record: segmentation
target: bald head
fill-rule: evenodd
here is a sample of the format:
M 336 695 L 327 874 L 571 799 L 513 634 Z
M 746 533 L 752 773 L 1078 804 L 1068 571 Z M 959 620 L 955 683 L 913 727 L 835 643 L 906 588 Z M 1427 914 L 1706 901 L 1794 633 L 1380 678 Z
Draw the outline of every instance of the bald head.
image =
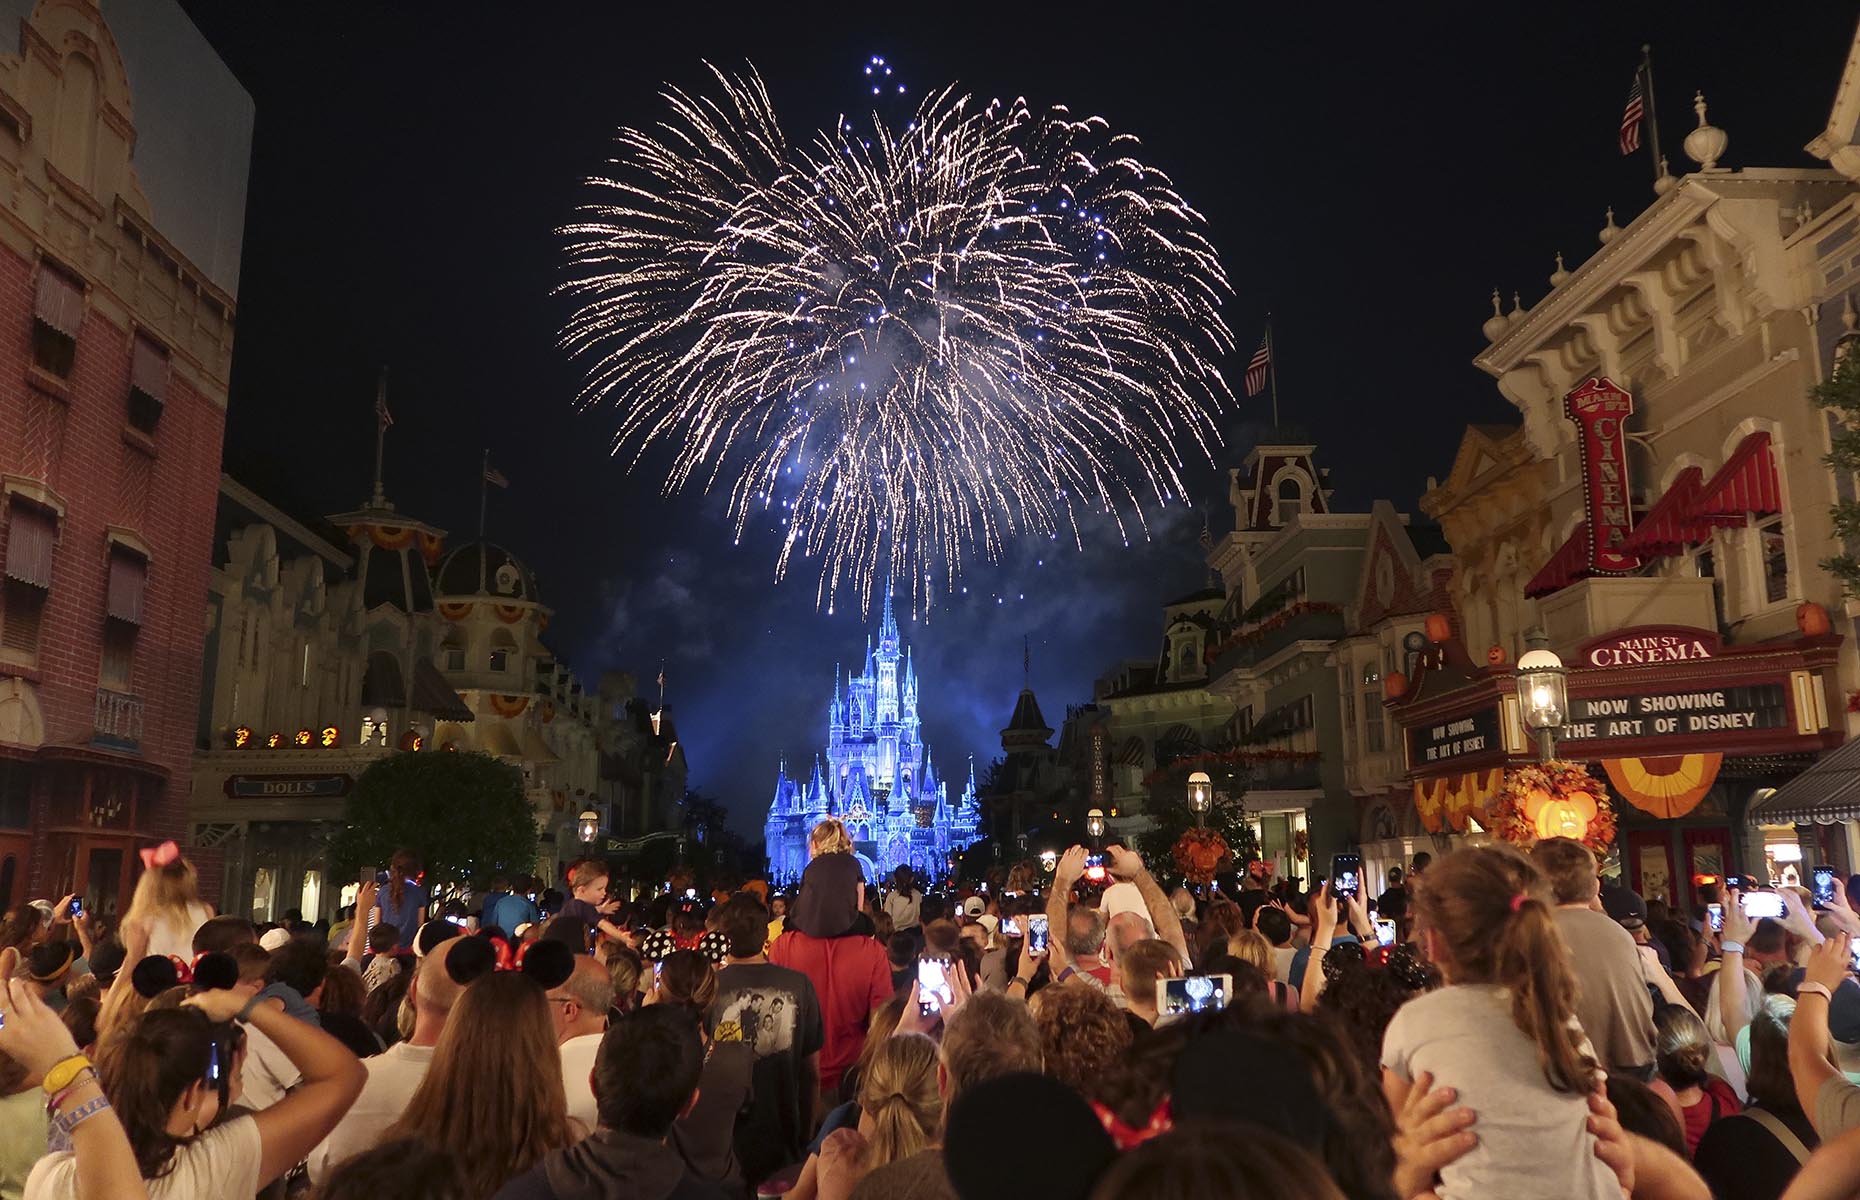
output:
M 465 987 L 451 977 L 447 965 L 450 954 L 464 939 L 451 939 L 434 947 L 421 959 L 410 989 L 410 998 L 416 1010 L 442 1015 L 449 1012 Z
M 1146 917 L 1136 912 L 1124 911 L 1112 916 L 1108 924 L 1106 941 L 1109 958 L 1114 959 L 1138 942 L 1155 937 L 1153 927 Z

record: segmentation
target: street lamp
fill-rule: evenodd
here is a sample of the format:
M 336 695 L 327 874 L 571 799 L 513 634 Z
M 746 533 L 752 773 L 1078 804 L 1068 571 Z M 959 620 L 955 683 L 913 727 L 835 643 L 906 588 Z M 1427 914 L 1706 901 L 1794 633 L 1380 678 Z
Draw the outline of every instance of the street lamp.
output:
M 1528 644 L 1532 647 L 1518 660 L 1516 683 L 1518 697 L 1524 724 L 1538 735 L 1539 759 L 1547 761 L 1555 756 L 1554 731 L 1565 723 L 1567 708 L 1566 671 L 1562 660 L 1547 647 L 1547 638 L 1539 629 L 1528 636 Z
M 1102 810 L 1094 807 L 1087 812 L 1085 823 L 1085 827 L 1088 838 L 1095 842 L 1103 838 L 1105 833 L 1105 820 Z
M 1212 804 L 1212 782 L 1209 775 L 1202 771 L 1194 771 L 1187 780 L 1188 798 L 1188 805 L 1195 817 L 1197 827 L 1204 825 L 1206 815 Z
M 598 835 L 600 822 L 599 814 L 590 808 L 580 813 L 578 819 L 578 835 L 581 842 L 590 845 L 594 842 Z

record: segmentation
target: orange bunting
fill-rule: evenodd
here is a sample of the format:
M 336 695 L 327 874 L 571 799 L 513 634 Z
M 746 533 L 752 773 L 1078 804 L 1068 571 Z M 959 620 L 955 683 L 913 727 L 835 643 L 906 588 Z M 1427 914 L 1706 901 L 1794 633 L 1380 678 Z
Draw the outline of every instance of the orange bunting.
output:
M 518 605 L 496 604 L 494 610 L 499 620 L 507 624 L 513 624 L 523 619 L 526 609 Z
M 437 606 L 440 615 L 450 621 L 462 621 L 471 615 L 473 605 L 469 602 L 448 602 L 439 602 Z
M 428 567 L 437 566 L 443 551 L 443 537 L 437 534 L 421 531 L 417 531 L 417 539 L 420 552 Z
M 528 705 L 530 697 L 520 695 L 493 694 L 488 697 L 492 708 L 500 717 L 513 718 L 521 714 Z
M 1692 811 L 1710 790 L 1719 773 L 1723 757 L 1721 752 L 1605 759 L 1601 763 L 1609 779 L 1622 797 L 1639 809 L 1659 818 L 1681 817 Z

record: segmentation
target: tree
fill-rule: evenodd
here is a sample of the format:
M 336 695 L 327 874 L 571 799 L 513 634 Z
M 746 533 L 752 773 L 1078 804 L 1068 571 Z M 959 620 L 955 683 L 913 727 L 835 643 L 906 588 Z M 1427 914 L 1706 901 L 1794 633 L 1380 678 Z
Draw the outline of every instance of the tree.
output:
M 1151 826 L 1137 837 L 1138 847 L 1151 871 L 1160 879 L 1180 879 L 1172 851 L 1179 838 L 1196 824 L 1192 810 L 1188 807 L 1185 782 L 1180 786 L 1153 789 L 1145 810 L 1151 821 Z M 1227 845 L 1232 861 L 1224 870 L 1244 870 L 1247 862 L 1258 857 L 1258 845 L 1241 795 L 1223 790 L 1216 793 L 1204 824 L 1219 833 Z
M 430 887 L 438 894 L 487 881 L 496 874 L 531 873 L 537 858 L 539 830 L 517 767 L 487 754 L 472 752 L 403 752 L 376 761 L 363 772 L 345 808 L 345 828 L 331 841 L 330 860 L 338 878 L 353 878 L 360 867 L 385 865 L 396 850 L 406 848 L 420 857 Z
M 1824 460 L 1840 477 L 1853 478 L 1860 470 L 1860 353 L 1853 353 L 1854 342 L 1844 337 L 1836 352 L 1836 361 L 1828 379 L 1813 389 L 1812 396 L 1817 405 L 1834 410 L 1840 416 L 1840 426 L 1831 437 L 1832 450 Z M 1860 597 L 1860 559 L 1852 550 L 1860 541 L 1860 501 L 1842 498 L 1831 507 L 1831 519 L 1843 552 L 1822 560 L 1821 567 L 1840 580 L 1846 595 Z

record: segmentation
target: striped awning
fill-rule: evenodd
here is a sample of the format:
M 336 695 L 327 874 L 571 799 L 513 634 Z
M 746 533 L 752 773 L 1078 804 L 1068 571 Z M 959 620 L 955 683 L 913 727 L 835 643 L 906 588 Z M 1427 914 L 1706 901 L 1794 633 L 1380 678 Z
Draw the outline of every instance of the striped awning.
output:
M 1697 467 L 1690 467 L 1682 471 L 1665 493 L 1638 522 L 1621 547 L 1622 552 L 1642 559 L 1679 554 L 1689 547 L 1708 541 L 1711 535 L 1711 523 L 1697 515 L 1700 498 L 1703 493 L 1703 471 Z
M 1742 526 L 1748 514 L 1769 515 L 1781 512 L 1780 490 L 1769 433 L 1759 432 L 1747 437 L 1708 482 L 1703 485 L 1698 503 L 1694 510 L 1695 516 L 1713 525 Z
M 1830 824 L 1860 818 L 1860 740 L 1850 740 L 1827 754 L 1771 794 L 1753 802 L 1746 812 L 1746 823 L 1752 825 Z
M 1550 558 L 1540 570 L 1526 585 L 1524 591 L 1525 596 L 1533 598 L 1553 593 L 1589 574 L 1590 552 L 1589 528 L 1586 521 L 1579 523 L 1570 537 Z
M 37 320 L 52 329 L 74 340 L 78 335 L 83 313 L 82 287 L 59 271 L 42 262 L 37 281 L 34 316 Z
M 50 588 L 56 526 L 53 514 L 13 497 L 10 505 L 4 572 L 6 577 L 44 589 Z
M 1114 760 L 1121 765 L 1144 766 L 1147 756 L 1144 744 L 1140 737 L 1132 735 L 1120 745 Z
M 147 339 L 139 336 L 135 339 L 132 357 L 131 388 L 157 402 L 164 401 L 170 366 L 168 354 Z

